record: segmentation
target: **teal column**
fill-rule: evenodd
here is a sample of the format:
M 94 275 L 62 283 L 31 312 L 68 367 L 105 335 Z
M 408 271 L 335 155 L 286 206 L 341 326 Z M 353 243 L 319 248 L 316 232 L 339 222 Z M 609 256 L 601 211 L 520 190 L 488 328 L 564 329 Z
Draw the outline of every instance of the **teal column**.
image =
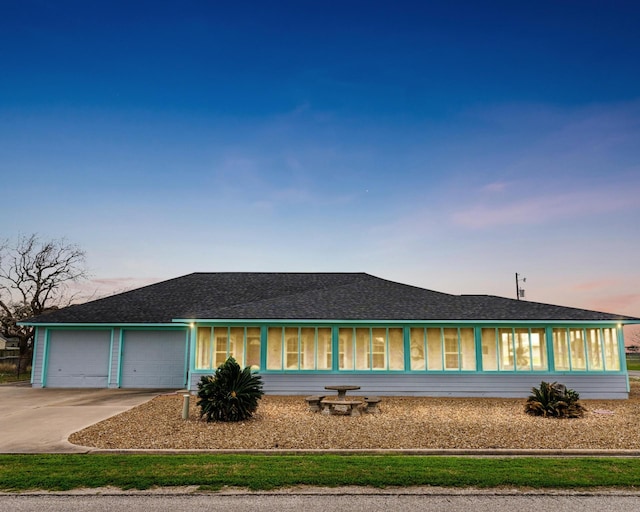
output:
M 193 328 L 190 324 L 186 332 L 185 341 L 185 376 L 186 380 L 185 385 L 187 390 L 190 390 L 191 386 L 191 380 L 192 370 L 195 366 L 195 350 L 196 328 L 194 324 Z
M 483 370 L 482 349 L 482 345 L 481 328 L 475 325 L 474 330 L 475 351 L 476 359 L 476 372 L 482 372 Z
M 268 335 L 267 326 L 263 325 L 260 329 L 261 329 L 260 353 L 260 365 L 261 371 L 265 371 L 267 368 L 267 339 Z
M 113 359 L 114 337 L 114 330 L 112 327 L 110 330 L 110 342 L 109 355 L 108 380 L 107 387 L 111 387 L 112 381 L 112 373 Z
M 32 370 L 30 380 L 30 382 L 33 386 L 34 380 L 34 371 L 36 367 L 36 360 L 37 348 L 39 337 L 39 328 L 35 326 L 34 332 L 32 356 Z
M 46 327 L 43 343 L 42 365 L 41 384 L 42 388 L 46 386 L 46 376 L 48 369 L 48 349 L 50 329 Z
M 118 345 L 118 349 L 117 372 L 116 371 L 117 378 L 116 387 L 119 388 L 121 387 L 122 367 L 122 359 L 124 344 L 124 329 L 120 328 L 119 330 Z
M 404 354 L 404 371 L 411 371 L 411 355 L 410 351 L 411 349 L 410 342 L 411 344 L 410 335 L 410 327 L 405 326 L 403 329 Z
M 553 328 L 548 325 L 545 329 L 545 337 L 547 341 L 546 346 L 547 351 L 548 371 L 551 372 L 555 372 L 555 364 L 554 347 Z
M 339 371 L 339 328 L 333 325 L 332 330 L 332 371 L 336 372 Z

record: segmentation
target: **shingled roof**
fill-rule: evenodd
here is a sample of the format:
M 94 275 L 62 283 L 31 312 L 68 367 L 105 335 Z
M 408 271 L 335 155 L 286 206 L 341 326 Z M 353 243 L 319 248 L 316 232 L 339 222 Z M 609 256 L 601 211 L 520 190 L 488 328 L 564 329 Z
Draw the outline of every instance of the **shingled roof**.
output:
M 83 304 L 72 306 L 30 319 L 28 324 L 84 324 L 169 323 L 176 319 L 247 320 L 371 320 L 410 321 L 591 321 L 638 322 L 639 318 L 484 295 L 452 295 L 385 280 L 365 273 L 251 273 L 195 273 L 140 288 Z

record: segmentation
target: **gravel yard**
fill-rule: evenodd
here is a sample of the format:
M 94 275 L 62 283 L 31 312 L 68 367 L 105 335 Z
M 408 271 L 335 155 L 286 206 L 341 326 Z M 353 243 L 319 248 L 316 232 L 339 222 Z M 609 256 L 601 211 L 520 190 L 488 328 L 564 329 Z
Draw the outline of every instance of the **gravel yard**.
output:
M 379 414 L 365 414 L 359 417 L 331 416 L 309 412 L 303 396 L 266 396 L 261 400 L 257 413 L 251 420 L 240 423 L 207 423 L 199 420 L 199 410 L 195 405 L 197 398 L 192 396 L 189 421 L 182 420 L 182 395 L 165 395 L 72 435 L 69 439 L 74 444 L 107 449 L 427 449 L 640 449 L 640 381 L 632 379 L 630 400 L 580 400 L 588 411 L 582 419 L 558 420 L 527 416 L 523 411 L 525 399 L 383 397 Z

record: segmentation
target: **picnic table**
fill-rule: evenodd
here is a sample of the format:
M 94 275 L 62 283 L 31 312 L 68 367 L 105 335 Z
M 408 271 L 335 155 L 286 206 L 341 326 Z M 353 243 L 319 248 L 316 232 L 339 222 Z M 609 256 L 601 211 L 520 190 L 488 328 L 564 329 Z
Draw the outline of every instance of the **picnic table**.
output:
M 360 390 L 360 386 L 350 385 L 333 385 L 331 386 L 325 386 L 325 389 L 328 390 L 337 391 L 338 395 L 337 400 L 346 400 L 346 391 Z

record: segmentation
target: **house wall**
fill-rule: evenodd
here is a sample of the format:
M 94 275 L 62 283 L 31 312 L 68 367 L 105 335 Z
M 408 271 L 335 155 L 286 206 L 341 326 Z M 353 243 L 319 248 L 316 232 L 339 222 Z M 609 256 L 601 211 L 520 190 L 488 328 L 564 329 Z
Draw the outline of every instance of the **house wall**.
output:
M 339 340 L 340 326 L 333 326 L 332 364 L 330 369 L 298 370 L 283 369 L 276 371 L 267 368 L 267 345 L 269 326 L 263 323 L 260 329 L 261 354 L 259 368 L 266 393 L 294 395 L 323 394 L 325 385 L 338 384 L 353 384 L 361 386 L 364 395 L 448 396 L 526 397 L 533 386 L 538 386 L 542 380 L 549 382 L 557 381 L 579 392 L 582 398 L 627 398 L 629 389 L 623 350 L 620 350 L 620 363 L 616 371 L 560 371 L 554 366 L 551 327 L 547 327 L 547 353 L 549 365 L 546 371 L 488 371 L 482 368 L 482 346 L 481 327 L 475 327 L 475 349 L 477 364 L 474 370 L 468 371 L 461 365 L 458 370 L 413 370 L 410 363 L 411 326 L 404 326 L 404 346 L 405 370 L 399 371 L 391 364 L 387 370 L 341 370 L 339 364 Z M 82 332 L 88 337 L 108 331 L 110 335 L 110 356 L 107 369 L 108 377 L 105 387 L 122 387 L 123 354 L 128 331 L 146 331 L 151 340 L 155 331 L 160 339 L 172 330 L 177 342 L 181 342 L 186 354 L 185 371 L 189 390 L 195 391 L 202 375 L 211 375 L 216 368 L 196 368 L 196 342 L 197 324 L 192 327 L 174 325 L 140 326 L 122 326 L 106 327 L 37 327 L 33 364 L 32 383 L 34 387 L 46 387 L 51 333 Z M 246 328 L 243 352 L 246 356 L 252 331 Z M 234 355 L 231 350 L 233 342 L 241 346 L 242 336 L 234 341 L 230 335 L 228 355 Z M 621 333 L 619 342 L 621 347 L 623 342 Z M 247 361 L 238 360 L 242 365 Z
M 626 376 L 620 375 L 543 375 L 503 375 L 473 374 L 469 375 L 401 375 L 397 376 L 383 375 L 324 376 L 318 375 L 304 377 L 285 375 L 264 375 L 264 389 L 266 393 L 283 395 L 316 394 L 333 394 L 324 390 L 324 386 L 334 384 L 357 385 L 361 387 L 360 393 L 365 396 L 372 395 L 391 396 L 396 395 L 413 396 L 460 397 L 490 397 L 521 398 L 529 395 L 532 387 L 539 386 L 541 380 L 561 382 L 569 388 L 577 390 L 582 398 L 628 399 Z
M 605 375 L 535 374 L 526 375 L 472 374 L 443 375 L 415 374 L 401 374 L 397 375 L 379 374 L 358 375 L 314 374 L 307 375 L 291 374 L 275 374 L 261 373 L 265 393 L 276 395 L 328 395 L 336 393 L 323 388 L 328 385 L 358 385 L 362 390 L 351 392 L 355 395 L 374 396 L 486 397 L 521 398 L 529 396 L 532 387 L 539 387 L 541 380 L 552 382 L 557 381 L 579 392 L 581 399 L 628 399 L 628 380 L 626 375 L 620 374 Z M 191 390 L 196 391 L 201 375 L 193 374 L 191 380 Z

